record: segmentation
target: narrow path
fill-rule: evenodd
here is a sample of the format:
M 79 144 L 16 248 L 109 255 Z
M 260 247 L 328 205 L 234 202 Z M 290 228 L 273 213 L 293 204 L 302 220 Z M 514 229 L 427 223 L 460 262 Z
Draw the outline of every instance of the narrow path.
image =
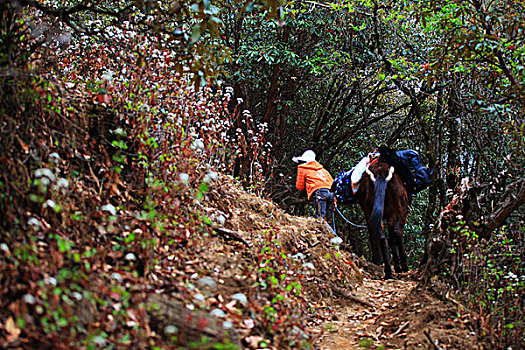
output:
M 478 349 L 476 337 L 470 326 L 469 315 L 464 311 L 458 310 L 456 305 L 445 303 L 419 287 L 417 282 L 413 280 L 408 276 L 401 276 L 401 279 L 388 281 L 368 279 L 351 293 L 367 302 L 373 304 L 374 308 L 352 302 L 333 307 L 330 320 L 325 321 L 321 326 L 324 330 L 324 334 L 319 345 L 320 350 L 374 349 Z
M 382 331 L 384 327 L 379 323 L 379 317 L 386 310 L 396 307 L 400 300 L 402 300 L 416 287 L 417 283 L 412 281 L 394 280 L 385 281 L 379 280 L 369 280 L 365 279 L 363 285 L 358 287 L 353 293 L 360 298 L 373 304 L 376 308 L 372 308 L 355 303 L 350 305 L 337 308 L 333 316 L 333 320 L 325 322 L 323 325 L 325 333 L 320 345 L 320 349 L 327 350 L 358 349 L 367 345 L 373 349 L 382 344 L 383 336 Z

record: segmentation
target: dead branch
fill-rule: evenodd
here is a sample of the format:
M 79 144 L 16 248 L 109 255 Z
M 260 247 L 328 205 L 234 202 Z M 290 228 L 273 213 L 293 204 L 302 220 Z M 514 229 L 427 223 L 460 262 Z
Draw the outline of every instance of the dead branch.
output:
M 307 243 L 309 247 L 309 248 L 313 248 L 318 245 L 322 244 L 322 241 L 318 241 L 314 243 L 311 242 L 308 238 L 304 237 L 300 237 L 300 240 Z
M 373 304 L 349 293 L 344 289 L 337 286 L 331 282 L 330 283 L 331 289 L 337 294 L 342 296 L 353 301 L 372 308 L 376 308 L 377 307 Z
M 459 310 L 463 311 L 465 310 L 465 306 L 456 300 L 455 298 L 451 297 L 449 292 L 447 292 L 444 296 L 445 299 L 450 302 L 457 306 Z M 457 281 L 456 282 L 459 286 L 459 282 Z
M 432 340 L 428 331 L 426 330 L 424 330 L 423 333 L 424 333 L 426 337 L 433 346 L 434 349 L 437 350 L 443 350 L 443 348 L 439 346 L 437 340 Z
M 212 226 L 212 228 L 215 232 L 223 236 L 224 237 L 229 238 L 242 243 L 247 247 L 251 247 L 251 244 L 246 241 L 242 237 L 238 232 L 228 229 L 225 228 L 221 226 L 215 226 L 216 225 Z
M 503 199 L 498 203 L 499 205 L 498 209 L 491 213 L 483 226 L 483 236 L 488 236 L 492 231 L 501 226 L 510 215 L 525 203 L 525 179 L 522 178 L 508 186 L 507 190 L 504 194 Z M 510 194 L 511 187 L 517 193 Z
M 407 321 L 401 325 L 397 330 L 397 331 L 390 335 L 391 339 L 392 338 L 396 336 L 402 332 L 408 325 L 409 323 L 409 321 Z

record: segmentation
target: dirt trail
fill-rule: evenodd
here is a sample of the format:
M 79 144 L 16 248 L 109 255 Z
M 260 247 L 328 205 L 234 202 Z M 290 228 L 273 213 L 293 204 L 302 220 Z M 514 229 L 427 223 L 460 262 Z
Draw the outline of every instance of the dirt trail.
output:
M 315 272 L 302 281 L 305 303 L 315 310 L 311 315 L 311 323 L 305 326 L 308 332 L 319 337 L 315 342 L 316 349 L 334 350 L 349 349 L 481 349 L 470 324 L 470 315 L 446 297 L 440 301 L 434 292 L 421 288 L 414 273 L 395 274 L 396 279 L 384 281 L 382 268 L 368 263 L 349 252 L 337 250 L 330 241 L 331 233 L 323 222 L 310 218 L 297 217 L 287 214 L 271 202 L 245 192 L 233 184 L 231 179 L 223 178 L 220 185 L 210 191 L 211 205 L 205 210 L 212 219 L 219 214 L 227 218 L 224 227 L 250 242 L 260 239 L 259 232 L 270 227 L 275 227 L 283 251 L 291 255 L 301 255 L 303 260 L 315 266 Z M 222 255 L 210 249 L 199 258 L 206 256 L 208 266 L 222 266 L 224 257 L 228 257 L 228 271 L 232 274 L 242 274 L 231 265 L 233 257 L 226 251 Z M 224 249 L 228 246 L 219 245 Z
M 420 288 L 410 275 L 399 275 L 397 280 L 365 279 L 362 285 L 356 287 L 352 294 L 372 304 L 367 306 L 354 302 L 341 305 L 334 303 L 330 317 L 321 327 L 324 331 L 319 348 L 325 350 L 364 349 L 479 349 L 475 334 L 469 327 L 469 314 L 463 314 L 453 306 L 438 299 L 427 291 Z
M 384 343 L 383 330 L 387 323 L 380 325 L 379 319 L 383 312 L 391 308 L 395 308 L 400 301 L 406 298 L 409 293 L 416 287 L 416 283 L 411 281 L 389 280 L 391 281 L 372 280 L 366 279 L 362 286 L 358 287 L 354 294 L 376 306 L 374 308 L 356 303 L 346 306 L 334 307 L 332 320 L 326 322 L 323 326 L 326 334 L 323 339 L 320 345 L 321 349 L 358 349 L 362 343 L 379 345 Z

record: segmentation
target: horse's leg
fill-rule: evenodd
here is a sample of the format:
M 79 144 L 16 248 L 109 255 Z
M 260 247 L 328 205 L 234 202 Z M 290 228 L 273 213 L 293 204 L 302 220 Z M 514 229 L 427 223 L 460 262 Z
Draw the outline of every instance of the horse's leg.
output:
M 372 258 L 372 262 L 377 265 L 381 265 L 382 261 L 383 261 L 382 256 L 380 245 L 380 234 L 377 233 L 370 230 L 370 225 L 368 225 L 369 229 L 369 239 Z
M 389 208 L 389 236 L 391 239 L 391 246 L 394 263 L 394 268 L 396 272 L 407 272 L 408 270 L 407 256 L 404 249 L 403 242 L 403 230 L 408 214 L 408 200 L 406 192 L 398 176 L 393 181 L 390 188 L 394 190 L 391 192 Z
M 407 256 L 404 249 L 403 240 L 403 227 L 404 225 L 399 217 L 397 217 L 394 225 L 389 226 L 389 235 L 391 247 L 394 263 L 394 269 L 396 273 L 407 272 L 408 270 Z
M 408 267 L 408 261 L 407 256 L 405 252 L 403 241 L 403 230 L 400 226 L 397 231 L 396 234 L 396 238 L 398 242 L 398 248 L 401 261 L 401 271 L 404 272 L 408 272 L 409 268 Z
M 401 263 L 401 269 L 404 273 L 409 271 L 408 265 L 408 261 L 404 246 L 403 239 L 404 241 L 403 233 L 408 214 L 408 204 L 406 200 L 406 197 L 402 197 L 401 202 L 400 208 L 402 208 L 400 215 L 400 219 L 399 223 L 397 227 L 396 234 L 398 242 L 398 246 Z
M 379 230 L 379 238 L 382 256 L 384 264 L 384 267 L 385 279 L 391 279 L 392 277 L 392 269 L 390 263 L 389 250 L 388 241 L 385 235 L 383 228 L 381 224 L 381 228 Z
M 401 250 L 399 246 L 399 242 L 397 233 L 398 229 L 399 219 L 397 219 L 395 224 L 394 225 L 390 225 L 388 226 L 389 238 L 390 249 L 392 253 L 394 267 L 394 271 L 397 273 L 403 272 L 400 266 L 400 260 Z

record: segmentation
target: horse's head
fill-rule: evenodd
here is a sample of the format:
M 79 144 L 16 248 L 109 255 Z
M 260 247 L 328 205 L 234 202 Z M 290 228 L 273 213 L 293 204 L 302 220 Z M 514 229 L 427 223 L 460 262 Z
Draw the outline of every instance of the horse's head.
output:
M 388 168 L 388 172 L 389 173 L 385 174 L 386 170 L 384 170 L 388 167 L 385 167 L 386 163 L 382 163 L 384 164 L 378 164 L 375 168 L 376 173 L 378 176 L 382 174 L 386 179 L 387 182 L 391 180 L 394 172 L 394 168 L 395 167 L 391 166 Z M 376 177 L 372 171 L 370 169 L 370 165 L 368 165 L 365 170 L 366 174 L 370 176 L 371 181 L 374 182 L 376 181 Z

